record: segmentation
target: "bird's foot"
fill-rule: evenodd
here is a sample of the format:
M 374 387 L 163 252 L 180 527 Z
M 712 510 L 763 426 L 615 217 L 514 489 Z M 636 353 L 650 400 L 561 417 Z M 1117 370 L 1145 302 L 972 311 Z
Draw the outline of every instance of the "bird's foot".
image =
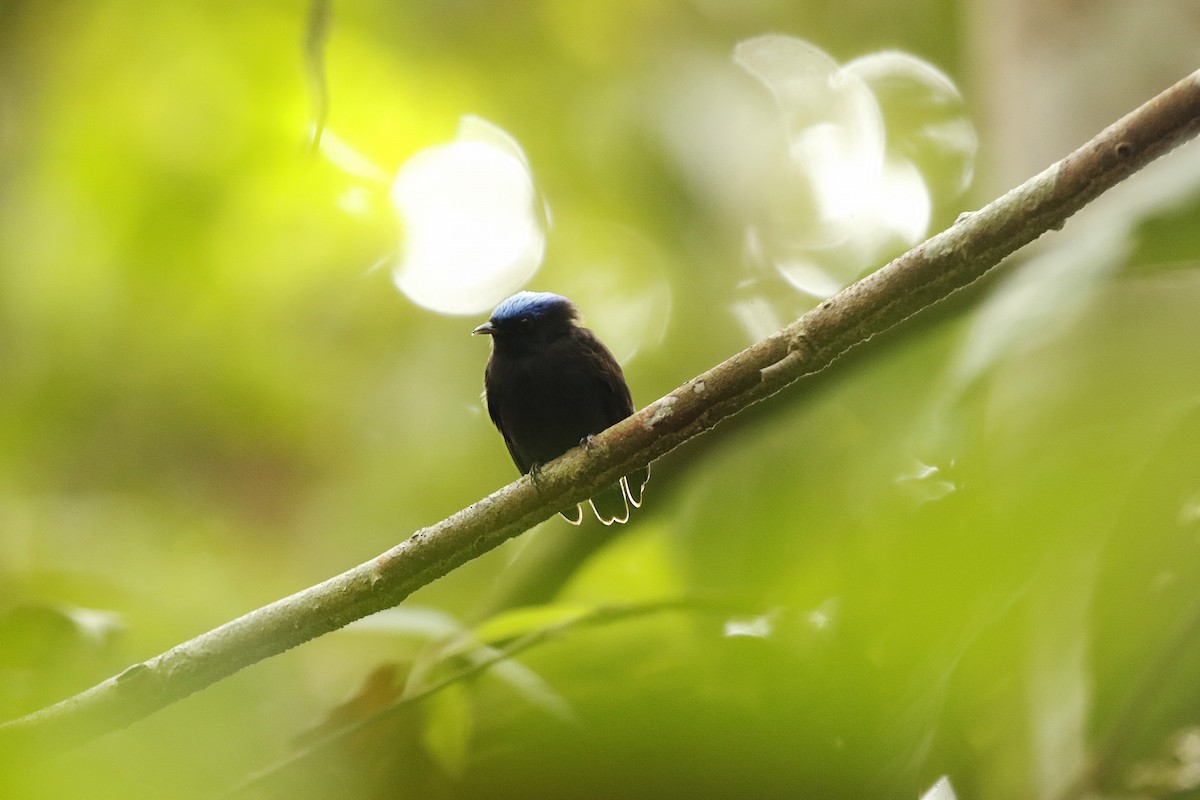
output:
M 586 452 L 590 454 L 594 448 L 596 435 L 588 434 L 580 440 L 580 445 L 584 448 Z
M 534 464 L 530 466 L 528 474 L 533 485 L 540 491 L 540 487 L 539 482 L 541 475 L 542 466 L 539 464 Z

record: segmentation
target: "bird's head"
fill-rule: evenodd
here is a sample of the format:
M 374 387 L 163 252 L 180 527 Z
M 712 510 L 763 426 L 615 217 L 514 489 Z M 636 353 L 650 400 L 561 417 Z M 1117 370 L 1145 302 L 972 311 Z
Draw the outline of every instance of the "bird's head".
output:
M 471 333 L 490 335 L 497 344 L 548 341 L 569 332 L 578 322 L 579 313 L 573 303 L 565 297 L 554 293 L 522 291 L 504 300 L 496 307 L 488 321 L 475 328 Z

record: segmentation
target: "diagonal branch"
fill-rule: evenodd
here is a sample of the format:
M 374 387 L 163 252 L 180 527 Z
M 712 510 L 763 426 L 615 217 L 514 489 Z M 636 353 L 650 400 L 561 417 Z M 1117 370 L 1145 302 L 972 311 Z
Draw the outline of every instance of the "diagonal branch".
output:
M 132 667 L 78 695 L 0 727 L 0 750 L 72 746 L 133 722 L 257 662 L 404 600 L 410 593 L 638 468 L 806 375 L 819 372 L 842 354 L 974 281 L 1001 260 L 1050 229 L 1058 229 L 1077 210 L 1154 159 L 1200 133 L 1200 72 L 1196 72 L 1117 122 L 1063 160 L 810 311 L 794 323 L 695 378 L 596 438 L 588 452 L 578 447 L 541 469 L 537 488 L 525 477 L 434 525 L 422 529 L 387 552 L 322 583 L 258 609 Z

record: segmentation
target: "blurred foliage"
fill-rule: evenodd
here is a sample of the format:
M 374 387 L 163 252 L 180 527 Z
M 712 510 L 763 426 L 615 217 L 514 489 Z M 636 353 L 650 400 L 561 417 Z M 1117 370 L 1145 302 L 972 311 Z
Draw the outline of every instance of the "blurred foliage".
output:
M 1087 791 L 1195 796 L 1200 655 L 1200 271 L 1200 158 L 1194 145 L 1173 155 L 1015 266 L 657 463 L 643 510 L 624 531 L 574 530 L 554 520 L 423 590 L 399 608 L 250 669 L 145 721 L 41 765 L 0 762 L 0 797 L 209 797 L 240 784 L 246 797 L 570 797 L 664 796 L 917 797 L 944 774 L 962 798 L 1080 797 Z M 0 1 L 0 711 L 6 719 L 62 698 L 199 632 L 366 559 L 512 479 L 513 469 L 478 400 L 486 345 L 467 336 L 478 318 L 438 316 L 409 304 L 389 283 L 399 231 L 382 195 L 308 150 L 314 104 L 305 70 L 306 3 L 151 4 L 109 0 L 54 4 Z M 781 322 L 813 301 L 747 267 L 742 221 L 698 190 L 663 135 L 661 109 L 689 77 L 719 73 L 751 92 L 729 57 L 737 41 L 774 30 L 804 37 L 843 61 L 887 47 L 918 55 L 956 79 L 970 107 L 985 103 L 968 78 L 975 42 L 957 35 L 967 2 L 636 0 L 607 2 L 332 2 L 326 53 L 330 131 L 389 173 L 420 149 L 449 139 L 466 113 L 488 118 L 520 142 L 553 215 L 546 262 L 531 287 L 568 293 L 621 354 L 640 406 L 749 343 L 754 332 L 734 306 L 773 307 Z M 934 230 L 990 197 L 934 196 Z M 512 587 L 552 563 L 537 591 Z

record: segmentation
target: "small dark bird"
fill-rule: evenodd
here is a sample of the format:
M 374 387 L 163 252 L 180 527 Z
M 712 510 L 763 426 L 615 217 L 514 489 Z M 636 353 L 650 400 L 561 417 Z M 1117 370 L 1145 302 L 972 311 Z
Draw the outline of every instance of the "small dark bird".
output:
M 632 414 L 634 405 L 622 371 L 614 356 L 593 332 L 580 324 L 579 310 L 565 297 L 551 293 L 520 292 L 498 304 L 488 321 L 471 331 L 492 336 L 492 350 L 485 372 L 485 394 L 490 417 L 502 435 L 515 465 L 525 475 Z M 598 519 L 606 525 L 628 521 L 631 506 L 639 508 L 650 469 L 643 467 L 589 500 Z M 572 525 L 582 523 L 583 509 L 579 505 L 572 511 L 561 512 Z

